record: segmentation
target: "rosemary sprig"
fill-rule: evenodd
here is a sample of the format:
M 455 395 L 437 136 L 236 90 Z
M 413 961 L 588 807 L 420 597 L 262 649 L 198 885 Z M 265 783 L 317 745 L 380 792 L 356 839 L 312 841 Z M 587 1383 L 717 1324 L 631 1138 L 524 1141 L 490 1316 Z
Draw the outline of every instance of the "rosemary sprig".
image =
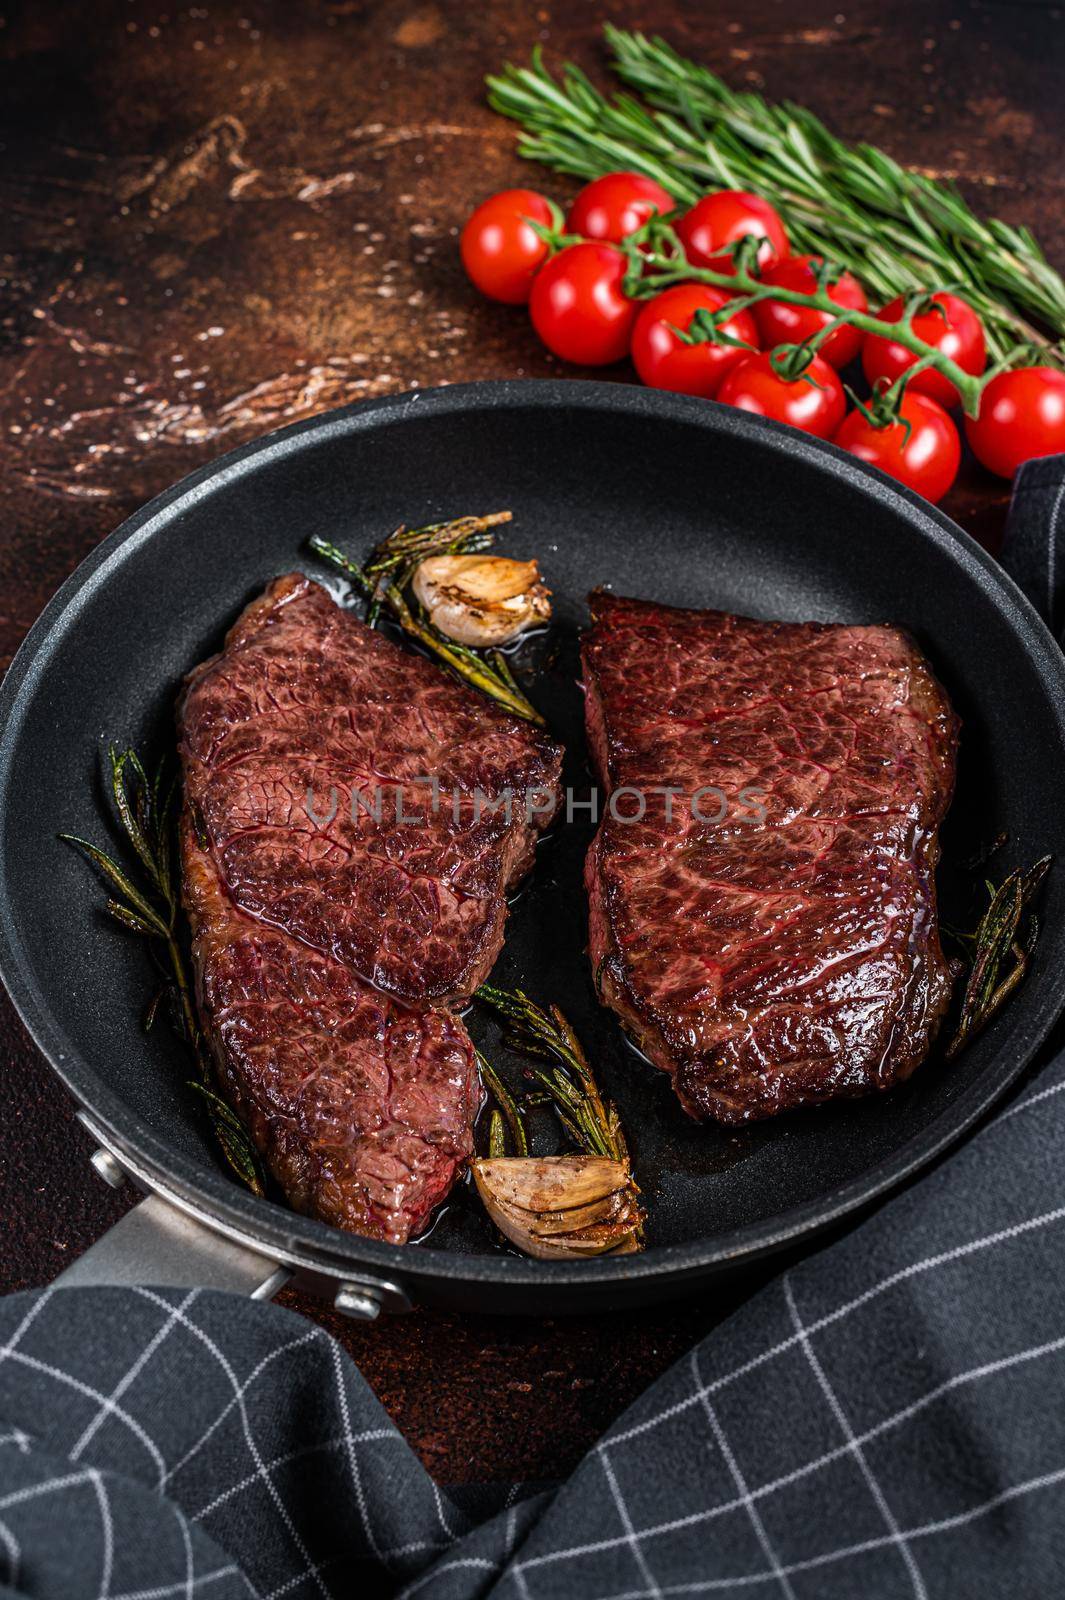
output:
M 971 946 L 971 964 L 956 1032 L 946 1051 L 947 1058 L 952 1059 L 986 1027 L 1024 978 L 1038 934 L 1038 925 L 1034 916 L 1029 919 L 1027 928 L 1021 929 L 1022 916 L 1049 870 L 1052 859 L 1048 854 L 1026 870 L 1017 869 L 1010 873 L 997 890 L 987 884 L 990 903 L 974 934 L 965 939 Z
M 490 548 L 494 541 L 493 527 L 513 520 L 509 510 L 480 517 L 470 516 L 411 530 L 402 525 L 377 546 L 363 565 L 363 571 L 375 588 L 366 619 L 370 627 L 376 624 L 385 590 L 391 582 L 402 591 L 407 588 L 419 563 L 429 557 L 475 553 Z
M 491 1156 L 506 1155 L 506 1130 L 509 1130 L 514 1154 L 525 1157 L 528 1153 L 528 1144 L 523 1119 L 516 1103 L 504 1086 L 497 1073 L 481 1052 L 476 1051 L 477 1059 L 483 1084 L 496 1102 L 498 1110 L 493 1109 L 490 1119 L 489 1144 Z
M 490 652 L 487 657 L 447 637 L 422 614 L 412 608 L 400 583 L 387 571 L 376 581 L 368 575 L 368 568 L 360 567 L 330 542 L 317 535 L 308 540 L 309 549 L 350 578 L 369 603 L 368 622 L 374 606 L 386 605 L 402 629 L 439 659 L 459 678 L 475 687 L 519 718 L 544 726 L 544 719 L 519 688 L 508 666 L 504 666 L 499 652 Z M 465 522 L 485 523 L 490 519 L 461 519 Z M 504 520 L 507 514 L 496 514 L 494 520 Z M 374 556 L 385 547 L 378 546 Z M 447 525 L 438 525 L 437 533 Z
M 533 1058 L 536 1064 L 530 1069 L 553 1103 L 563 1125 L 581 1151 L 618 1160 L 628 1159 L 627 1147 L 616 1106 L 602 1098 L 588 1060 L 570 1023 L 556 1005 L 545 1011 L 534 1003 L 522 990 L 508 991 L 483 983 L 474 996 L 502 1016 L 507 1026 L 503 1044 Z
M 119 751 L 112 745 L 108 751 L 109 788 L 118 819 L 146 881 L 139 884 L 113 856 L 78 835 L 62 834 L 58 837 L 82 853 L 101 875 L 110 891 L 105 910 L 125 929 L 148 938 L 166 981 L 153 998 L 143 1019 L 146 1031 L 151 1027 L 164 994 L 170 1000 L 175 1026 L 192 1051 L 199 1077 L 188 1085 L 202 1098 L 213 1131 L 228 1165 L 255 1194 L 264 1194 L 262 1167 L 249 1135 L 235 1113 L 211 1088 L 210 1055 L 197 1018 L 178 934 L 179 908 L 174 862 L 174 823 L 176 779 L 165 785 L 162 763 L 151 783 L 135 749 Z
M 748 188 L 769 197 L 780 210 L 796 251 L 822 255 L 856 273 L 878 303 L 928 287 L 957 286 L 984 322 L 993 359 L 1002 359 L 1020 346 L 1034 346 L 1040 359 L 1065 360 L 1065 282 L 1048 264 L 1030 230 L 976 217 L 954 186 L 903 166 L 869 143 L 850 145 L 835 137 L 810 111 L 787 102 L 775 105 L 756 93 L 733 91 L 711 71 L 680 55 L 662 40 L 605 25 L 616 72 L 637 94 L 602 95 L 578 67 L 566 63 L 557 82 L 545 68 L 538 49 L 529 67 L 508 66 L 487 80 L 490 105 L 522 125 L 521 155 L 583 178 L 622 168 L 637 170 L 659 181 L 682 204 L 691 204 L 710 187 Z
M 488 1148 L 490 1158 L 503 1158 L 507 1155 L 505 1125 L 502 1115 L 498 1110 L 493 1108 L 490 1115 Z

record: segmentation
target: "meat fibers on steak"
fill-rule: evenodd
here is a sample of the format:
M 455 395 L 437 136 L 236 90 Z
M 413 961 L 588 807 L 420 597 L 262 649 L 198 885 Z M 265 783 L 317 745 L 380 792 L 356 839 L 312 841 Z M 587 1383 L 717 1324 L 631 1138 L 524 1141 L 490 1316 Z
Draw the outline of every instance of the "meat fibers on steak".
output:
M 601 995 L 651 1061 L 670 1073 L 677 1095 L 691 1115 L 735 1124 L 836 1097 L 883 1089 L 907 1077 L 924 1058 L 950 998 L 951 979 L 939 941 L 934 878 L 938 830 L 952 795 L 959 724 L 943 690 L 911 638 L 895 627 L 775 623 L 646 603 L 598 592 L 591 597 L 593 625 L 583 642 L 587 727 L 603 785 L 616 795 L 587 856 L 591 959 Z
M 199 1008 L 222 1086 L 293 1206 L 343 1228 L 401 1243 L 422 1227 L 470 1153 L 480 1094 L 474 1051 L 462 1023 L 454 1014 L 488 973 L 502 944 L 506 891 L 529 867 L 537 834 L 557 809 L 560 752 L 547 737 L 364 624 L 299 573 L 276 580 L 236 621 L 222 652 L 189 675 L 179 709 L 185 800 L 181 835 L 184 900 L 192 925 Z

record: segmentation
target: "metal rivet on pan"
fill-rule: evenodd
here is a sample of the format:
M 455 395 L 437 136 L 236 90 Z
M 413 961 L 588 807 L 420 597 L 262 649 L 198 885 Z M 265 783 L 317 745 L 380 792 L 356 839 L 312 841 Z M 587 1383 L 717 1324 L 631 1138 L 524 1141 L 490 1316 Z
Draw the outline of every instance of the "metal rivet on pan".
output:
M 104 1148 L 98 1148 L 92 1151 L 89 1159 L 96 1172 L 107 1184 L 116 1189 L 120 1189 L 124 1187 L 127 1181 L 126 1173 L 111 1152 Z
M 362 1320 L 375 1320 L 379 1315 L 381 1308 L 380 1298 L 373 1290 L 363 1285 L 352 1283 L 343 1283 L 338 1287 L 334 1299 L 334 1308 L 339 1312 L 351 1318 Z

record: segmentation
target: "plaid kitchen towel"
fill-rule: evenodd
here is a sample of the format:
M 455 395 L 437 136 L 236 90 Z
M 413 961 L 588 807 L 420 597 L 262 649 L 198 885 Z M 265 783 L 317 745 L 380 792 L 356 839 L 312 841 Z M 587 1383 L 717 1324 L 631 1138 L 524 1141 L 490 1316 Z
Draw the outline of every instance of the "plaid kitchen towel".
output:
M 57 1289 L 0 1300 L 0 1593 L 52 1600 L 132 1600 L 418 1596 L 440 1600 L 637 1600 L 704 1595 L 736 1600 L 1056 1600 L 1065 1594 L 1065 1033 L 1040 1069 L 967 1145 L 848 1234 L 774 1281 L 681 1361 L 611 1428 L 568 1481 L 530 1495 L 516 1488 L 492 1509 L 446 1493 L 429 1477 L 349 1359 L 322 1329 L 276 1307 L 208 1291 Z M 1022 469 L 1003 559 L 1059 632 L 1065 616 L 1065 457 Z
M 853 1231 L 772 1283 L 677 1365 L 610 1429 L 566 1483 L 474 1516 L 430 1479 L 349 1359 L 323 1330 L 280 1308 L 204 1290 L 53 1289 L 0 1301 L 0 1583 L 4 1594 L 133 1600 L 419 1595 L 447 1600 L 645 1600 L 667 1596 L 786 1597 L 790 1600 L 1055 1600 L 1065 1589 L 1065 1058 L 1060 1054 L 964 1148 Z

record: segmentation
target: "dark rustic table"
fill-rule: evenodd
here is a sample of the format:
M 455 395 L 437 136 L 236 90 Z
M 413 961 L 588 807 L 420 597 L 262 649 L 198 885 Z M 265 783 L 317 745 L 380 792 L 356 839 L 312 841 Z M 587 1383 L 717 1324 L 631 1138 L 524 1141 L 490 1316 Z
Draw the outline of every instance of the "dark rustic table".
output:
M 843 135 L 876 141 L 902 160 L 956 178 L 977 206 L 1036 227 L 1052 259 L 1065 261 L 1065 194 L 1060 167 L 1061 11 L 1047 6 L 960 1 L 885 6 L 881 0 L 669 0 L 582 5 L 350 0 L 58 3 L 42 0 L 0 20 L 5 129 L 0 157 L 2 239 L 0 650 L 4 665 L 60 580 L 126 515 L 192 468 L 251 436 L 331 406 L 410 387 L 557 370 L 534 343 L 524 315 L 477 299 L 457 265 L 456 232 L 475 199 L 508 183 L 553 182 L 515 157 L 513 129 L 483 105 L 482 74 L 540 41 L 554 62 L 568 55 L 601 75 L 601 18 L 659 31 L 737 84 L 809 104 Z M 726 1310 L 736 1291 L 666 1310 L 563 1321 L 520 1321 L 422 1312 L 364 1329 L 294 1294 L 284 1298 L 338 1333 L 427 1465 L 444 1481 L 554 1475 L 569 1468 L 613 1416 Z M 95 1178 L 70 1100 L 35 1052 L 5 999 L 0 1002 L 1 1289 L 47 1282 L 131 1203 Z M 970 464 L 945 508 L 994 549 L 1008 490 Z

